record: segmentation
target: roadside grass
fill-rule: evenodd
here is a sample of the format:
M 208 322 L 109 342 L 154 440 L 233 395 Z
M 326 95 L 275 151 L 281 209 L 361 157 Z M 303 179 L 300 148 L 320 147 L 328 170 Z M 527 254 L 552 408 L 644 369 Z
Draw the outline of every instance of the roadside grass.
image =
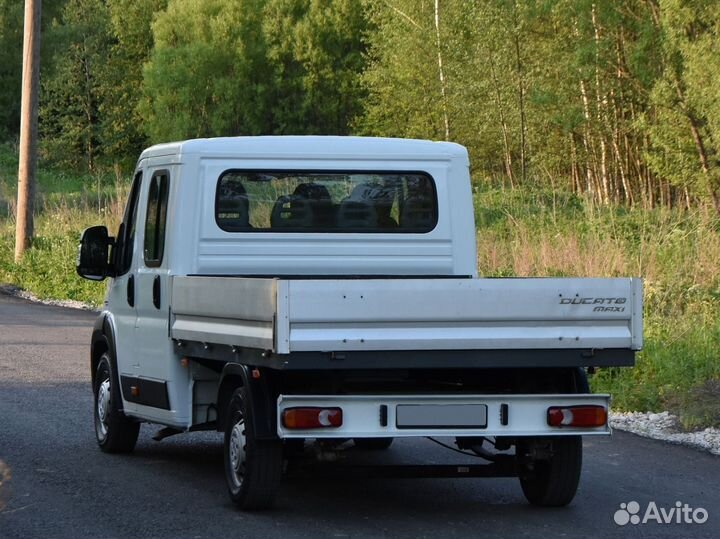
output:
M 85 227 L 104 223 L 111 231 L 116 230 L 120 221 L 131 178 L 121 178 L 107 173 L 95 175 L 72 173 L 40 167 L 36 197 L 35 232 L 32 247 L 18 264 L 14 263 L 17 160 L 16 149 L 9 144 L 0 144 L 0 283 L 9 283 L 31 292 L 41 299 L 70 299 L 84 302 L 97 307 L 102 304 L 107 283 L 97 283 L 80 278 L 75 271 L 78 241 L 80 234 Z
M 644 278 L 645 302 L 645 344 L 634 368 L 601 369 L 590 379 L 593 390 L 613 393 L 613 407 L 618 410 L 658 411 L 666 409 L 678 414 L 686 429 L 720 424 L 720 275 L 717 270 L 720 259 L 720 220 L 709 207 L 691 211 L 659 209 L 597 208 L 578 196 L 538 189 L 509 190 L 487 187 L 474 190 L 479 272 L 481 276 L 560 276 L 599 277 L 638 276 Z M 36 213 L 36 235 L 32 247 L 18 265 L 13 262 L 14 238 L 14 204 L 17 161 L 10 146 L 0 144 L 0 281 L 14 284 L 42 298 L 71 299 L 101 306 L 107 284 L 83 280 L 74 273 L 79 234 L 87 225 L 104 224 L 112 231 L 117 230 L 131 179 L 108 174 L 97 176 L 74 174 L 40 168 Z

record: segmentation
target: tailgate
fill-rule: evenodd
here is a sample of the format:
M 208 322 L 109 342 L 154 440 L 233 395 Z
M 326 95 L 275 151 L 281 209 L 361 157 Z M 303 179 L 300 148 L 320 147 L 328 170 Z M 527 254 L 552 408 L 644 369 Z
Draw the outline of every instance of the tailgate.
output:
M 617 348 L 639 350 L 642 345 L 642 285 L 640 279 L 516 278 L 512 279 L 388 279 L 366 280 L 298 280 L 280 281 L 278 291 L 283 317 L 278 319 L 276 347 L 279 353 L 299 351 L 402 350 L 537 349 L 598 349 Z

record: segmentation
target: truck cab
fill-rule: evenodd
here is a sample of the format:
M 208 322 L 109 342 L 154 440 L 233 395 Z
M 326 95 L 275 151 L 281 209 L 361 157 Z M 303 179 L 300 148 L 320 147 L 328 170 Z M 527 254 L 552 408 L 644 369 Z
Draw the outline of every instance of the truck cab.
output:
M 139 157 L 122 224 L 113 238 L 104 227 L 91 227 L 82 235 L 77 272 L 88 279 L 110 278 L 106 300 L 92 335 L 91 353 L 96 433 L 100 448 L 109 452 L 133 450 L 141 422 L 163 426 L 155 438 L 195 430 L 217 430 L 224 434 L 226 479 L 231 498 L 242 508 L 267 507 L 279 487 L 285 458 L 306 439 L 336 445 L 349 439 L 362 448 L 387 448 L 396 437 L 450 436 L 461 450 L 479 453 L 487 462 L 478 474 L 517 475 L 530 503 L 561 506 L 572 501 L 580 474 L 581 435 L 608 435 L 608 396 L 589 393 L 585 368 L 603 366 L 631 366 L 642 343 L 642 285 L 639 279 L 492 279 L 477 277 L 474 215 L 467 151 L 458 144 L 415 140 L 348 137 L 287 136 L 204 139 L 152 146 Z

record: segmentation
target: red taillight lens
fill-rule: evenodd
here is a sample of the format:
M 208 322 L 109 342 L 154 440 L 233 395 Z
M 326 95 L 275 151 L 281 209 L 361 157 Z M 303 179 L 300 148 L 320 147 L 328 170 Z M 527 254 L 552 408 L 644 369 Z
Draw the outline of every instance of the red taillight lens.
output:
M 566 426 L 577 427 L 597 427 L 604 426 L 607 422 L 607 411 L 604 406 L 594 405 L 579 405 L 581 406 L 559 407 L 548 407 L 547 418 L 548 425 L 555 427 L 562 427 Z
M 341 427 L 343 419 L 342 408 L 300 407 L 285 409 L 282 413 L 282 423 L 285 428 L 292 429 L 334 428 Z

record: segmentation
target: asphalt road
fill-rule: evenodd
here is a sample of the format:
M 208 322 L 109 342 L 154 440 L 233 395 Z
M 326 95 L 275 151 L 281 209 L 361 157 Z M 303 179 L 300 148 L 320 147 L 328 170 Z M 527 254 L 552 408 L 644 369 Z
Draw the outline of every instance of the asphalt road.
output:
M 136 451 L 130 456 L 103 455 L 95 445 L 91 408 L 92 400 L 88 363 L 88 343 L 94 314 L 34 304 L 0 295 L 0 539 L 29 538 L 206 538 L 440 537 L 719 537 L 720 529 L 720 459 L 692 449 L 668 445 L 617 432 L 611 439 L 586 439 L 583 476 L 576 499 L 567 509 L 539 509 L 527 505 L 516 479 L 486 479 L 292 479 L 285 482 L 274 510 L 260 513 L 241 513 L 227 499 L 223 475 L 221 437 L 214 433 L 183 435 L 156 442 L 150 440 L 155 428 L 144 425 Z M 660 524 L 654 521 L 618 526 L 612 518 L 622 503 L 639 502 L 641 517 L 650 501 L 667 511 L 678 501 L 708 511 L 705 524 Z M 425 441 L 398 441 L 380 457 L 386 462 L 447 463 L 456 461 L 456 455 Z M 349 462 L 369 456 L 351 448 L 345 454 Z

